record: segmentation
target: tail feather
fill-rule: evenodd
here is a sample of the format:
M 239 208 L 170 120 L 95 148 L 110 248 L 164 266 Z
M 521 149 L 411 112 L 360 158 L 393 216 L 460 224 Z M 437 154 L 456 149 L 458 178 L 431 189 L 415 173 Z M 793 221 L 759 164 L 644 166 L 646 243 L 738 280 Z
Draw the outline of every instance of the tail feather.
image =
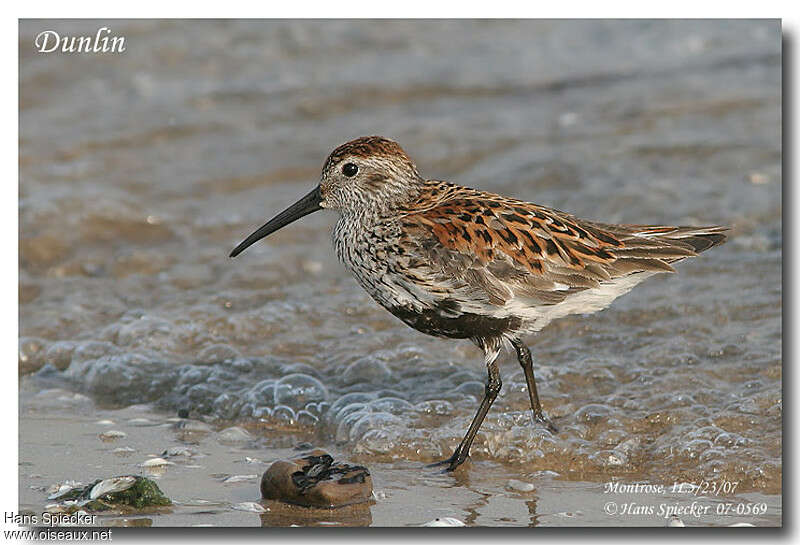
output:
M 714 246 L 724 243 L 727 239 L 727 235 L 728 227 L 720 226 L 697 227 L 685 226 L 678 227 L 656 226 L 643 226 L 644 230 L 636 233 L 636 235 L 648 237 L 653 236 L 666 241 L 674 241 L 688 244 L 697 253 L 705 251 Z
M 706 226 L 702 227 L 684 226 L 637 225 L 628 224 L 622 225 L 598 224 L 623 242 L 623 247 L 612 250 L 619 260 L 658 260 L 663 264 L 673 263 L 707 250 L 726 241 L 729 228 L 722 226 Z

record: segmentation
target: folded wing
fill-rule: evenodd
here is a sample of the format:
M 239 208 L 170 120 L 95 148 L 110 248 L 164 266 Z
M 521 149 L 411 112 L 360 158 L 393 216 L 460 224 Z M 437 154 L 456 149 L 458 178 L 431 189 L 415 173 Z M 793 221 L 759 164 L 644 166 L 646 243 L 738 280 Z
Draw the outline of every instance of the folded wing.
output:
M 639 273 L 674 272 L 671 263 L 692 256 L 724 241 L 726 227 L 685 227 L 602 224 L 580 220 L 569 214 L 532 204 L 437 181 L 413 210 L 401 211 L 400 218 L 407 246 L 413 249 L 409 258 L 417 266 L 429 269 L 424 272 L 452 298 L 466 306 L 480 306 L 483 311 L 495 309 L 499 312 L 523 301 L 528 305 L 554 305 L 579 292 L 614 283 L 625 277 Z

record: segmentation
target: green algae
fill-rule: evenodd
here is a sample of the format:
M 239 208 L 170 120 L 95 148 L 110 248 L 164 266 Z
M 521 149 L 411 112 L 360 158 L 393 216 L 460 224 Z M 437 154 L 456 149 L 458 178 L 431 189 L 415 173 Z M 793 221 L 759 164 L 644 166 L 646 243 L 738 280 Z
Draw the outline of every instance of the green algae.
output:
M 59 502 L 76 501 L 80 504 L 71 506 L 94 511 L 103 511 L 123 507 L 131 507 L 137 509 L 158 506 L 167 506 L 172 504 L 171 500 L 164 494 L 153 480 L 139 476 L 130 476 L 135 479 L 134 483 L 123 490 L 107 493 L 95 499 L 90 498 L 91 492 L 95 486 L 104 480 L 99 479 L 81 488 L 76 488 L 69 491 L 57 498 Z
M 136 482 L 128 489 L 118 492 L 108 494 L 103 497 L 104 501 L 113 505 L 126 505 L 139 509 L 152 506 L 167 506 L 172 504 L 171 500 L 164 494 L 153 480 L 143 477 L 137 477 Z

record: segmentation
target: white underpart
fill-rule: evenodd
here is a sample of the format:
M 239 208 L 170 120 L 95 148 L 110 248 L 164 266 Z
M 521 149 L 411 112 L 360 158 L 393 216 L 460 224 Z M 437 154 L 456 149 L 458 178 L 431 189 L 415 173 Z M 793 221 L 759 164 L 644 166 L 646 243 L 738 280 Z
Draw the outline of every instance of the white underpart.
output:
M 628 292 L 634 287 L 645 279 L 659 273 L 650 271 L 632 274 L 628 276 L 602 283 L 599 287 L 586 289 L 569 296 L 559 303 L 552 305 L 546 305 L 536 304 L 525 298 L 514 297 L 498 310 L 497 315 L 502 316 L 514 315 L 523 319 L 524 323 L 522 328 L 524 332 L 532 333 L 540 330 L 553 320 L 574 314 L 586 314 L 595 312 L 605 309 L 618 297 Z

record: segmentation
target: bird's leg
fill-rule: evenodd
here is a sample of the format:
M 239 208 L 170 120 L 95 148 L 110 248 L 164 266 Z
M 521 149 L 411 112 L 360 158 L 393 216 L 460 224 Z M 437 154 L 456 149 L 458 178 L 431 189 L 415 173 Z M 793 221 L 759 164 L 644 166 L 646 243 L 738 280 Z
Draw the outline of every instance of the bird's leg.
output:
M 546 427 L 551 432 L 556 433 L 557 429 L 546 415 L 542 409 L 539 399 L 533 371 L 533 365 L 531 353 L 527 346 L 520 339 L 512 339 L 512 344 L 516 351 L 519 362 L 523 369 L 526 381 L 533 413 L 535 419 Z
M 502 384 L 496 360 L 499 353 L 499 349 L 484 349 L 488 373 L 488 379 L 483 399 L 475 416 L 466 434 L 450 458 L 430 465 L 428 467 L 447 465 L 447 471 L 453 471 L 467 459 L 471 445 L 487 413 L 497 396 L 501 388 Z

